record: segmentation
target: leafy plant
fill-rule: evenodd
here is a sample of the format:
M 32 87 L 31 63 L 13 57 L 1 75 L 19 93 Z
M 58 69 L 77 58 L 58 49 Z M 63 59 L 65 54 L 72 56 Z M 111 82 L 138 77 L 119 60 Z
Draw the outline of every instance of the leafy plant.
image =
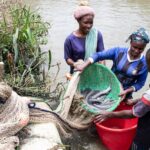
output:
M 9 14 L 5 14 L 5 12 L 2 12 L 3 16 L 0 22 L 0 57 L 1 61 L 3 61 L 5 65 L 6 79 L 8 79 L 11 84 L 15 86 L 26 86 L 34 84 L 38 81 L 40 81 L 41 70 L 40 67 L 44 62 L 45 64 L 45 60 L 48 60 L 48 69 L 50 69 L 51 59 L 51 51 L 49 50 L 47 55 L 46 56 L 46 52 L 42 52 L 40 46 L 42 44 L 47 44 L 42 42 L 44 41 L 48 41 L 46 39 L 48 32 L 49 27 L 50 29 L 50 24 L 46 22 L 43 22 L 41 16 L 36 12 L 31 11 L 30 7 L 18 5 L 13 5 L 13 7 L 10 6 L 8 9 Z

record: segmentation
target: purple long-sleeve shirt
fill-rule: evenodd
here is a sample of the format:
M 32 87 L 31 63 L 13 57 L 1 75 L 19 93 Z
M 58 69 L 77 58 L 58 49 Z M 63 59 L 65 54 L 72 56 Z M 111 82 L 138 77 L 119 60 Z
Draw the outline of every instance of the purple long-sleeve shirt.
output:
M 85 42 L 86 38 L 84 37 L 79 37 L 75 36 L 72 32 L 66 39 L 64 45 L 64 57 L 66 61 L 70 58 L 71 59 L 75 62 L 79 59 L 83 59 L 84 61 L 85 53 Z M 104 46 L 103 39 L 102 35 L 100 31 L 98 31 L 98 36 L 97 47 L 96 51 L 99 52 L 97 51 L 102 51 L 104 50 Z M 72 74 L 73 70 L 73 69 L 72 66 L 70 71 Z

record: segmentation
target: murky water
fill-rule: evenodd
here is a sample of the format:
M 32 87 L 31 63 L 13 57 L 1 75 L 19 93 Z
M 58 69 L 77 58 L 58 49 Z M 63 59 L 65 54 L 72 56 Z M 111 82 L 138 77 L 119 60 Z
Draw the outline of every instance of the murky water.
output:
M 90 5 L 95 9 L 96 15 L 94 22 L 94 26 L 102 32 L 104 40 L 105 47 L 106 49 L 115 46 L 128 46 L 128 43 L 125 43 L 125 41 L 128 37 L 130 33 L 131 33 L 140 27 L 145 27 L 150 34 L 150 20 L 149 22 L 150 14 L 150 1 L 148 0 L 95 0 L 91 0 Z M 51 49 L 53 58 L 53 65 L 57 62 L 61 62 L 61 66 L 60 77 L 63 77 L 65 73 L 70 69 L 66 64 L 63 58 L 63 47 L 65 38 L 74 30 L 79 26 L 73 17 L 73 12 L 78 4 L 79 0 L 23 0 L 26 4 L 31 6 L 34 9 L 38 11 L 45 21 L 50 22 L 52 26 L 50 30 L 49 29 L 49 34 L 48 38 L 50 42 L 42 48 L 45 50 Z M 148 48 L 150 47 L 150 43 L 147 47 Z
M 102 32 L 104 39 L 105 49 L 115 46 L 128 46 L 128 43 L 125 43 L 125 41 L 129 35 L 131 33 L 140 27 L 145 27 L 150 33 L 150 20 L 149 22 L 150 14 L 150 1 L 148 0 L 110 0 L 91 0 L 90 5 L 95 9 L 96 15 L 94 22 L 94 26 Z M 63 78 L 65 73 L 70 69 L 66 64 L 63 58 L 63 46 L 66 36 L 70 34 L 74 30 L 79 26 L 73 17 L 73 12 L 75 8 L 78 4 L 79 0 L 31 0 L 33 1 L 27 0 L 23 0 L 34 9 L 38 9 L 39 14 L 40 13 L 44 20 L 50 22 L 52 26 L 49 33 L 49 42 L 47 46 L 43 46 L 45 50 L 50 49 L 52 50 L 53 64 L 57 62 L 61 62 L 60 78 Z M 150 44 L 146 47 L 148 48 Z M 147 87 L 142 89 L 148 88 Z
M 106 49 L 115 46 L 128 46 L 129 43 L 125 43 L 125 41 L 128 37 L 130 33 L 131 33 L 140 27 L 144 27 L 150 32 L 150 0 L 91 0 L 90 5 L 95 9 L 96 15 L 94 22 L 94 26 L 102 32 L 104 40 L 105 47 Z M 79 0 L 24 0 L 26 4 L 30 5 L 34 9 L 38 9 L 39 14 L 40 13 L 44 20 L 51 23 L 53 27 L 49 31 L 49 41 L 48 45 L 43 47 L 44 51 L 45 50 L 51 49 L 53 58 L 53 65 L 57 62 L 61 62 L 60 78 L 63 78 L 65 74 L 69 69 L 65 62 L 63 58 L 63 46 L 66 36 L 70 34 L 74 30 L 79 26 L 73 17 L 73 12 L 75 8 L 78 4 Z M 146 86 L 139 92 L 135 96 L 139 96 L 148 86 L 148 80 Z M 150 47 L 150 43 L 147 47 L 148 48 Z

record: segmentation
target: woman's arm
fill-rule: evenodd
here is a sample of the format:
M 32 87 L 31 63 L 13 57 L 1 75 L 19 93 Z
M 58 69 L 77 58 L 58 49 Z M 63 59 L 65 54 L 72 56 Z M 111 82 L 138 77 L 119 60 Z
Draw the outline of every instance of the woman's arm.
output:
M 135 117 L 132 112 L 132 110 L 121 110 L 123 111 L 109 112 L 105 112 L 100 114 L 95 117 L 94 122 L 96 123 L 104 121 L 111 118 L 134 118 Z
M 91 64 L 91 63 L 90 59 L 87 59 L 83 64 L 75 66 L 75 69 L 81 72 L 87 67 Z
M 67 37 L 64 44 L 64 59 L 66 60 L 67 64 L 73 67 L 74 63 L 73 58 L 72 60 L 73 57 L 71 43 L 70 45 L 71 42 L 69 37 Z
M 127 89 L 122 91 L 119 95 L 120 97 L 121 95 L 121 101 L 125 99 L 126 95 L 129 93 L 131 93 L 135 91 L 134 87 L 130 87 Z
M 146 81 L 148 73 L 146 69 L 143 73 L 144 74 L 142 74 L 138 76 L 137 81 L 133 86 L 135 87 L 135 91 L 137 91 L 141 89 L 144 85 Z M 145 67 L 146 67 L 146 66 L 145 65 Z M 144 67 L 144 69 L 145 69 L 145 68 Z
M 98 35 L 97 46 L 97 50 L 95 51 L 99 52 L 104 50 L 104 46 L 103 37 L 100 31 L 98 31 Z
M 97 48 L 97 52 L 99 52 L 102 51 L 100 52 L 104 51 L 104 46 L 103 37 L 100 31 L 98 31 L 98 37 Z M 101 61 L 97 62 L 104 65 L 106 65 L 105 60 Z
M 66 61 L 68 65 L 72 66 L 73 67 L 74 67 L 74 63 L 76 63 L 70 58 L 69 57 Z
M 125 103 L 128 105 L 134 105 L 142 98 L 137 98 L 139 99 L 127 99 Z
M 104 50 L 100 52 L 94 53 L 91 57 L 93 60 L 93 62 L 103 61 L 104 60 L 115 60 L 115 57 L 118 52 L 119 52 L 119 48 L 117 47 L 113 48 L 107 50 Z
M 112 49 L 101 51 L 103 52 L 98 52 L 92 55 L 92 57 L 88 58 L 84 64 L 82 65 L 80 65 L 76 66 L 76 68 L 77 70 L 82 72 L 86 67 L 95 62 L 96 62 L 107 59 L 113 60 L 115 57 L 116 52 L 117 54 L 118 48 L 112 48 Z

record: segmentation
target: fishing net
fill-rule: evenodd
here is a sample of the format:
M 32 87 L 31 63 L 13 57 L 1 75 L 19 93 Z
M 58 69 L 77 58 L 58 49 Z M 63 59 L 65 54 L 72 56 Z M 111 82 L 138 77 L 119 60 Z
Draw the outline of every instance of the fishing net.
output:
M 106 97 L 107 98 L 114 100 L 114 102 L 112 106 L 107 110 L 105 111 L 112 111 L 119 105 L 120 101 L 120 97 L 118 96 L 120 92 L 120 83 L 116 76 L 115 75 L 110 69 L 103 65 L 99 64 L 91 64 L 81 75 L 80 80 L 78 86 L 78 91 L 83 91 L 87 89 L 96 90 L 101 91 L 107 89 L 109 87 L 112 89 Z M 95 114 L 98 113 L 96 109 L 93 109 L 87 106 L 86 104 L 82 103 L 82 107 L 88 111 Z
M 16 93 L 7 85 L 1 82 L 0 83 L 0 144 L 3 149 L 4 150 L 9 148 L 9 150 L 14 150 L 15 146 L 19 145 L 19 140 L 17 136 L 15 136 L 17 132 L 21 130 L 25 126 L 29 123 L 53 122 L 59 130 L 61 134 L 65 136 L 69 136 L 75 131 L 87 130 L 92 122 L 93 118 L 97 113 L 97 112 L 89 107 L 85 106 L 83 102 L 85 98 L 81 93 L 81 91 L 86 89 L 97 90 L 101 90 L 105 89 L 109 86 L 113 90 L 106 96 L 114 100 L 114 104 L 108 111 L 114 110 L 118 105 L 120 101 L 118 95 L 120 92 L 120 86 L 119 82 L 113 73 L 109 69 L 102 65 L 95 64 L 90 66 L 81 74 L 79 72 L 75 72 L 64 93 L 61 98 L 61 102 L 58 108 L 54 111 L 47 111 L 36 107 L 28 108 L 29 104 L 26 103 L 24 98 L 20 96 Z
M 61 117 L 60 115 L 54 112 L 38 107 L 37 108 L 35 103 L 33 103 L 29 102 L 27 98 L 19 96 L 18 94 L 11 89 L 12 88 L 5 83 L 1 82 L 0 83 L 0 150 L 15 150 L 15 147 L 19 145 L 19 139 L 17 135 L 17 133 L 23 129 L 27 129 L 26 127 L 28 123 L 45 123 L 50 122 L 54 123 L 62 135 L 66 137 L 70 137 L 72 132 L 77 129 L 81 129 L 81 130 L 85 128 L 85 126 L 83 126 L 75 124 L 69 120 Z M 25 135 L 25 134 L 26 133 L 22 134 Z
M 55 111 L 56 112 L 60 115 L 61 118 L 67 122 L 72 129 L 81 130 L 86 130 L 90 125 L 92 121 L 93 116 L 94 117 L 92 113 L 89 112 L 82 108 L 83 107 L 79 104 L 84 100 L 83 94 L 82 96 L 80 92 L 78 94 L 77 88 L 80 78 L 80 72 L 75 72 L 72 77 L 67 86 L 65 93 L 62 95 L 61 100 L 61 101 L 58 107 Z
M 62 96 L 61 102 L 59 106 L 55 111 L 59 113 L 61 117 L 71 124 L 75 128 L 79 130 L 86 129 L 90 126 L 95 115 L 96 115 L 101 112 L 96 110 L 90 107 L 84 103 L 85 99 L 85 98 L 81 93 L 81 91 L 83 91 L 87 89 L 101 91 L 105 89 L 109 86 L 111 90 L 107 96 L 105 97 L 111 99 L 114 101 L 112 107 L 105 111 L 111 111 L 115 109 L 119 104 L 120 103 L 120 99 L 118 96 L 120 92 L 120 83 L 116 77 L 111 70 L 104 66 L 99 64 L 93 64 L 88 67 L 81 75 L 79 71 L 74 73 L 72 78 L 69 82 L 65 92 Z
M 25 102 L 25 98 L 21 97 L 16 93 L 6 84 L 2 82 L 0 82 L 0 150 L 14 150 L 16 146 L 20 145 L 19 144 L 19 140 L 17 136 L 14 135 L 23 128 L 28 123 L 29 119 L 29 110 L 27 105 Z

